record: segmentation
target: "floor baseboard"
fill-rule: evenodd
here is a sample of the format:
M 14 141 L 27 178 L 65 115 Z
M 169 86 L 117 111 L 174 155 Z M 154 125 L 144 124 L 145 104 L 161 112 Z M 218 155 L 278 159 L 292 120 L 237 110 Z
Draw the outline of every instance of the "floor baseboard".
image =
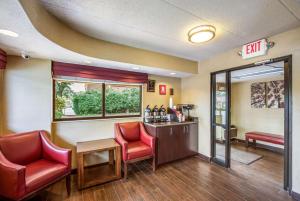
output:
M 209 162 L 211 161 L 211 158 L 207 156 L 200 153 L 199 153 L 195 156 L 201 159 L 202 160 Z
M 296 192 L 292 191 L 291 195 L 294 200 L 299 201 L 300 201 L 300 194 Z

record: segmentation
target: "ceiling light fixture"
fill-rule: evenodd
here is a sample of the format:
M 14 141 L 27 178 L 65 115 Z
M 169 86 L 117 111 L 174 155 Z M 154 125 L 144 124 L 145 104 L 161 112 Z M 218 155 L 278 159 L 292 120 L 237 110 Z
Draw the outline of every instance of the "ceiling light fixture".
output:
M 18 34 L 12 31 L 3 29 L 0 29 L 0 34 L 1 34 L 12 37 L 18 37 Z
M 216 28 L 214 26 L 210 25 L 203 25 L 195 27 L 188 32 L 188 40 L 193 43 L 199 43 L 206 42 L 213 39 L 215 36 Z
M 176 73 L 175 72 L 171 72 L 170 75 L 176 75 Z
M 132 69 L 137 70 L 141 69 L 138 67 L 133 67 Z

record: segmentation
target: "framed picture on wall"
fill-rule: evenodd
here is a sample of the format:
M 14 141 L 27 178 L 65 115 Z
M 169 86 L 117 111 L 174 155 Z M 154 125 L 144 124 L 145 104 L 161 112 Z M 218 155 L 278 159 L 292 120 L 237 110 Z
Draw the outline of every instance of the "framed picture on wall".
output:
M 266 84 L 265 82 L 261 82 L 259 83 L 255 83 L 251 84 L 251 107 L 254 108 L 266 108 Z
M 276 80 L 278 81 L 273 81 L 267 82 L 266 87 L 267 103 L 267 107 L 270 108 L 284 108 L 284 81 L 282 80 Z
M 159 85 L 159 94 L 162 95 L 166 95 L 166 85 Z
M 147 85 L 147 92 L 155 92 L 155 80 L 148 80 Z

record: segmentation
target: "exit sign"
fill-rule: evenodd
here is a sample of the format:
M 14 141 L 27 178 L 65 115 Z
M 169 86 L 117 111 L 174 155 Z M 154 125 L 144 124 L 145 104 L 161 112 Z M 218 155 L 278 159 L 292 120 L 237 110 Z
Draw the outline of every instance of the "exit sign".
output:
M 268 47 L 268 43 L 267 39 L 262 39 L 257 41 L 256 41 L 243 45 L 242 50 L 242 57 L 243 59 L 247 59 L 259 56 L 266 55 L 267 53 Z

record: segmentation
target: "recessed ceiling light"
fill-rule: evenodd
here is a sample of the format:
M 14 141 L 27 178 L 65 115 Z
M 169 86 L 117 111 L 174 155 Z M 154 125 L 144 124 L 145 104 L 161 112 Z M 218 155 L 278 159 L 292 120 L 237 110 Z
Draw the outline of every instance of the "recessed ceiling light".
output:
M 170 75 L 176 75 L 176 73 L 175 72 L 171 72 Z
M 12 31 L 3 29 L 0 29 L 0 34 L 1 34 L 12 37 L 18 37 L 18 34 Z
M 195 27 L 188 32 L 188 40 L 193 43 L 200 43 L 205 42 L 211 40 L 215 37 L 216 28 L 214 26 L 210 25 L 203 25 Z
M 137 70 L 141 69 L 138 67 L 132 67 L 132 69 Z

